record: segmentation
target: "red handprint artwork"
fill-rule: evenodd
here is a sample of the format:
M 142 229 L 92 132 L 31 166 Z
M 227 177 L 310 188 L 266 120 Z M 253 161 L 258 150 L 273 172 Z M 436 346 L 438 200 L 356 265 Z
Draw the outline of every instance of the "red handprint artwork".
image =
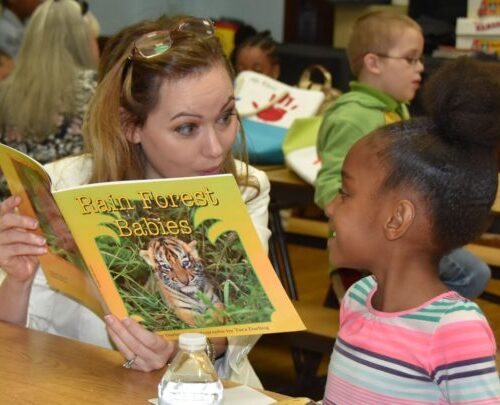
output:
M 279 121 L 288 111 L 296 109 L 297 105 L 292 103 L 296 100 L 288 94 L 285 95 L 281 98 L 273 102 L 277 95 L 273 93 L 269 99 L 269 103 L 272 104 L 270 107 L 262 110 L 257 113 L 257 117 L 264 121 L 272 122 Z M 259 107 L 256 101 L 252 102 L 253 107 L 257 109 Z

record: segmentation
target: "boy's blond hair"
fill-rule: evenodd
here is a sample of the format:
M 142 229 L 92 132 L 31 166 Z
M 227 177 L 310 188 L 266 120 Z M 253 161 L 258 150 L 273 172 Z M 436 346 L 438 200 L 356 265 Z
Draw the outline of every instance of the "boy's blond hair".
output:
M 375 53 L 386 54 L 394 45 L 395 40 L 399 38 L 399 34 L 405 29 L 412 28 L 422 32 L 420 25 L 414 20 L 408 16 L 386 11 L 374 11 L 363 15 L 356 20 L 353 26 L 346 51 L 352 73 L 356 77 L 358 77 L 363 67 L 363 57 L 368 53 Z

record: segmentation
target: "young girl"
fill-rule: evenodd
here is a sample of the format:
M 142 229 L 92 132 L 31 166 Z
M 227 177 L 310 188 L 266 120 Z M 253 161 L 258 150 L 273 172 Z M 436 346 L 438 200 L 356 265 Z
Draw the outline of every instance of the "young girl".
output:
M 278 45 L 271 35 L 269 31 L 263 31 L 252 36 L 244 40 L 235 50 L 231 58 L 233 60 L 234 66 L 237 72 L 245 70 L 249 70 L 261 73 L 275 79 L 279 78 L 280 72 L 280 63 L 278 53 Z
M 447 288 L 438 277 L 438 262 L 444 254 L 477 238 L 485 230 L 491 206 L 495 198 L 498 178 L 494 149 L 500 138 L 500 85 L 482 64 L 473 60 L 459 59 L 441 68 L 430 80 L 424 94 L 430 116 L 387 126 L 368 135 L 356 143 L 347 155 L 342 172 L 342 186 L 337 197 L 326 209 L 334 235 L 329 241 L 330 259 L 335 266 L 369 270 L 373 274 L 356 283 L 349 289 L 342 303 L 339 335 L 331 358 L 324 400 L 324 404 L 500 404 L 500 382 L 495 365 L 496 343 L 487 321 L 477 305 Z

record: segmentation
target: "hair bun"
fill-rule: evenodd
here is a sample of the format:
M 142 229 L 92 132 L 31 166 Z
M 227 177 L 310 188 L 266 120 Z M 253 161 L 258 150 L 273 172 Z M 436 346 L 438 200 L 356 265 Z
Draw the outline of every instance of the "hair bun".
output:
M 423 100 L 426 110 L 437 127 L 438 135 L 450 142 L 462 142 L 487 147 L 494 147 L 500 141 L 500 64 L 493 62 L 485 62 L 463 57 L 448 62 L 438 69 L 429 79 L 424 88 Z

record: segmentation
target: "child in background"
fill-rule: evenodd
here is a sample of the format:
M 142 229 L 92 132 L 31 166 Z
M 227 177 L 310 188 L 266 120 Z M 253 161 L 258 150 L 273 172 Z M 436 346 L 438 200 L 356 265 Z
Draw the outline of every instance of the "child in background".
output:
M 232 58 L 236 72 L 240 72 L 244 70 L 251 70 L 268 76 L 277 80 L 280 74 L 280 66 L 278 52 L 278 45 L 272 37 L 269 31 L 263 31 L 245 39 L 240 44 L 235 50 Z
M 366 14 L 358 19 L 353 27 L 347 48 L 347 54 L 352 71 L 357 80 L 350 83 L 350 91 L 338 98 L 332 107 L 325 112 L 317 143 L 318 154 L 322 163 L 315 185 L 315 202 L 322 209 L 335 197 L 340 186 L 342 164 L 347 153 L 354 143 L 371 132 L 387 124 L 408 119 L 409 115 L 406 103 L 413 99 L 421 83 L 421 75 L 424 69 L 421 59 L 424 45 L 424 40 L 420 26 L 408 16 L 381 11 Z M 462 247 L 443 257 L 439 267 L 439 274 L 442 281 L 451 288 L 467 298 L 474 298 L 482 293 L 491 276 L 491 271 L 486 264 Z
M 495 149 L 500 137 L 500 85 L 480 62 L 462 58 L 442 67 L 428 82 L 424 94 L 429 116 L 389 125 L 362 138 L 349 151 L 342 167 L 342 183 L 337 197 L 325 208 L 335 235 L 329 241 L 330 259 L 335 266 L 369 270 L 373 274 L 357 282 L 347 292 L 342 302 L 339 333 L 330 362 L 324 404 L 500 404 L 500 381 L 495 365 L 496 344 L 488 322 L 477 305 L 446 287 L 438 278 L 438 263 L 442 255 L 475 239 L 485 230 L 498 183 Z
M 235 64 L 235 53 L 239 48 L 241 44 L 249 38 L 254 36 L 257 34 L 257 30 L 251 25 L 242 22 L 238 26 L 234 34 L 233 43 L 233 47 L 230 56 L 230 61 L 234 68 Z

